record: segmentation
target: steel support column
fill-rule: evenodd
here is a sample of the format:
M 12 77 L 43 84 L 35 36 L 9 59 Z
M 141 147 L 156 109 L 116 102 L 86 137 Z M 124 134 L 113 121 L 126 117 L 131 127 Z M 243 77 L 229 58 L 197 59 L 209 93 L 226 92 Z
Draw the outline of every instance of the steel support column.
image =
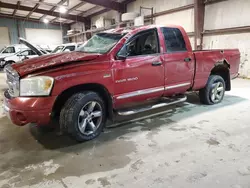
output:
M 200 50 L 202 49 L 203 39 L 203 35 L 202 33 L 204 29 L 204 23 L 205 7 L 204 0 L 195 0 L 194 3 L 194 19 L 195 41 L 195 48 L 196 50 Z

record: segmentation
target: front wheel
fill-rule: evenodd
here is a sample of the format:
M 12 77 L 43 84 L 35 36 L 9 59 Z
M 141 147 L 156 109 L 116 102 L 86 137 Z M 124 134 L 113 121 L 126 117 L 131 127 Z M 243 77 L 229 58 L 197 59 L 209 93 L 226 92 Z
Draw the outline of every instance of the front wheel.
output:
M 221 76 L 217 75 L 211 75 L 210 77 L 209 75 L 208 81 L 205 87 L 206 88 L 201 89 L 199 92 L 200 101 L 204 104 L 206 104 L 210 105 L 219 103 L 223 100 L 225 92 L 225 82 L 223 78 Z
M 78 93 L 69 98 L 61 111 L 60 116 L 60 126 L 66 129 L 71 136 L 76 140 L 80 142 L 87 141 L 95 138 L 100 135 L 104 127 L 106 120 L 106 114 L 105 107 L 104 103 L 102 99 L 97 93 L 89 91 L 89 92 Z

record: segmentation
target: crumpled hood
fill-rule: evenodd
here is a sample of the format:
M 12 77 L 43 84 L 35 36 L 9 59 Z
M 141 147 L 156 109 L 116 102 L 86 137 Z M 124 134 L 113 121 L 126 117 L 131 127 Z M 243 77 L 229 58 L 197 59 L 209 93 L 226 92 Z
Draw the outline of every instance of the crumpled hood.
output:
M 100 54 L 94 54 L 79 52 L 66 52 L 64 53 L 63 53 L 47 55 L 42 56 L 26 60 L 21 63 L 17 63 L 12 65 L 13 68 L 22 76 L 44 69 L 56 66 L 63 64 L 75 62 L 84 61 L 88 61 L 93 60 L 100 56 Z

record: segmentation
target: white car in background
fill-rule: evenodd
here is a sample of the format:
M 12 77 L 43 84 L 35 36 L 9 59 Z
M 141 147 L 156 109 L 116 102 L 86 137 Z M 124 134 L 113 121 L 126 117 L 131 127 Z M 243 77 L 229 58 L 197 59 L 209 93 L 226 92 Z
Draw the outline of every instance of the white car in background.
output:
M 75 51 L 78 47 L 82 45 L 82 43 L 68 43 L 60 45 L 59 45 L 51 52 L 54 53 L 59 53 L 69 51 Z
M 0 68 L 4 68 L 7 65 L 23 61 L 23 60 L 32 58 L 37 57 L 43 55 L 49 54 L 46 50 L 40 49 L 29 43 L 29 42 L 22 38 L 20 38 L 20 43 L 24 44 L 26 48 L 25 50 L 21 51 L 18 52 L 12 55 L 10 55 L 6 57 L 1 59 L 0 64 Z
M 21 51 L 28 49 L 28 47 L 22 44 L 17 44 L 13 45 L 7 46 L 0 50 L 0 59 L 5 58 L 5 57 L 13 55 Z
M 0 68 L 4 68 L 7 64 L 11 64 L 16 63 L 22 61 L 26 59 L 35 58 L 33 57 L 37 57 L 40 56 L 36 54 L 33 50 L 29 49 L 26 50 L 22 51 L 21 51 L 13 55 L 5 57 L 0 63 Z

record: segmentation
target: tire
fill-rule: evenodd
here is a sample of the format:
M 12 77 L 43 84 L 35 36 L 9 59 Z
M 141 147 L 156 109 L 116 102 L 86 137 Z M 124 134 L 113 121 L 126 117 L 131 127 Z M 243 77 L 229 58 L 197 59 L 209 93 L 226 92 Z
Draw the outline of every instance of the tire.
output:
M 221 76 L 217 75 L 213 75 L 209 76 L 207 83 L 205 87 L 199 91 L 199 95 L 201 103 L 209 105 L 217 104 L 221 102 L 223 100 L 225 92 L 225 82 L 223 78 Z
M 38 126 L 37 129 L 40 133 L 45 133 L 54 132 L 55 131 L 55 127 L 47 126 Z
M 97 93 L 90 91 L 85 92 L 77 93 L 72 96 L 67 100 L 60 113 L 60 118 L 59 122 L 61 128 L 66 129 L 70 136 L 74 139 L 79 142 L 88 141 L 93 139 L 100 135 L 105 125 L 107 117 L 107 113 L 105 109 L 104 101 L 102 99 Z

